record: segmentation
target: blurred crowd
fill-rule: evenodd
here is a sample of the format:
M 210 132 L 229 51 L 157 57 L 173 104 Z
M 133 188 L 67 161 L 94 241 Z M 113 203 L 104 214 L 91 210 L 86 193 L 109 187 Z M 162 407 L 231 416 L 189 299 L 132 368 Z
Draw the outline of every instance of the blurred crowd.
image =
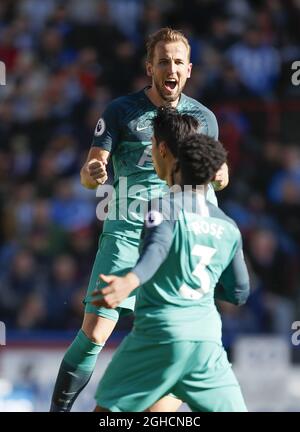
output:
M 102 225 L 96 217 L 97 198 L 94 191 L 88 191 L 80 185 L 79 172 L 88 152 L 96 123 L 106 105 L 112 98 L 129 93 L 149 84 L 145 71 L 145 40 L 150 33 L 165 25 L 183 30 L 192 45 L 193 72 L 184 92 L 199 100 L 215 112 L 219 123 L 220 138 L 229 151 L 231 178 L 230 186 L 218 195 L 220 205 L 238 224 L 244 236 L 244 247 L 251 277 L 252 292 L 247 305 L 239 309 L 224 303 L 219 305 L 223 318 L 225 345 L 230 346 L 236 336 L 242 333 L 278 333 L 288 335 L 293 321 L 300 318 L 300 133 L 299 129 L 300 87 L 291 84 L 292 62 L 300 58 L 300 4 L 298 0 L 188 0 L 143 1 L 135 0 L 2 0 L 0 4 L 0 60 L 6 64 L 6 86 L 0 86 L 0 317 L 9 328 L 65 330 L 80 327 L 83 308 L 82 303 L 92 266 Z M 131 322 L 123 320 L 122 327 L 129 327 Z

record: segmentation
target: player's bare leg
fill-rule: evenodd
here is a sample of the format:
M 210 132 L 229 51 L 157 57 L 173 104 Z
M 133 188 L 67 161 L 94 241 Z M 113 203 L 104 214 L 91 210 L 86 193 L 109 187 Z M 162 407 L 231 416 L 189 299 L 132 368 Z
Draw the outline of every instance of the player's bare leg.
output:
M 98 316 L 92 313 L 85 313 L 82 327 L 71 345 L 68 349 L 61 364 L 53 393 L 50 411 L 70 411 L 77 397 L 89 381 L 94 370 L 97 358 L 107 339 L 108 339 L 115 327 L 116 321 L 106 318 Z
M 171 396 L 166 396 L 161 399 L 155 403 L 145 411 L 148 412 L 176 412 L 179 408 L 181 406 L 182 402 L 181 400 Z
M 176 412 L 179 408 L 181 406 L 182 402 L 181 400 L 171 396 L 165 396 L 150 407 L 144 412 Z M 94 408 L 94 412 L 110 412 L 109 410 L 98 405 Z
M 176 412 L 182 403 L 182 401 L 174 397 L 170 396 L 166 396 L 160 400 L 152 405 L 149 409 L 145 410 L 145 412 Z M 110 412 L 109 410 L 97 405 L 94 410 L 94 412 Z
M 96 406 L 94 410 L 94 412 L 110 412 L 109 410 L 101 407 L 100 406 Z
M 92 313 L 85 313 L 83 322 L 82 329 L 86 336 L 93 342 L 99 344 L 103 344 L 107 341 L 114 329 L 116 325 L 116 321 L 106 318 L 98 316 Z
M 174 397 L 170 396 L 165 396 L 160 400 L 152 405 L 149 409 L 145 410 L 145 412 L 176 412 L 182 403 L 182 401 Z M 94 412 L 110 412 L 109 410 L 98 405 L 94 408 Z

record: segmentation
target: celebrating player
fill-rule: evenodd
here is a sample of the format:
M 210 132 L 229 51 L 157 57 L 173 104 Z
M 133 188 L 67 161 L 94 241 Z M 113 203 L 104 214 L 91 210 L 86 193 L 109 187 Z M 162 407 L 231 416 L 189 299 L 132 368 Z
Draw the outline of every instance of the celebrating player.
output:
M 241 235 L 235 223 L 206 199 L 207 186 L 226 159 L 226 152 L 220 143 L 204 135 L 194 134 L 178 143 L 178 160 L 175 173 L 173 164 L 167 168 L 173 179 L 169 184 L 191 185 L 188 190 L 172 192 L 162 198 L 151 202 L 145 221 L 142 253 L 135 267 L 123 277 L 113 275 L 101 276 L 108 286 L 94 293 L 94 305 L 114 308 L 136 289 L 137 297 L 133 330 L 125 339 L 115 354 L 100 383 L 96 394 L 97 406 L 96 411 L 143 411 L 170 392 L 182 399 L 195 411 L 246 411 L 244 400 L 221 341 L 221 321 L 214 302 L 214 291 L 219 279 L 223 289 L 222 298 L 240 306 L 246 301 L 249 291 L 249 281 L 247 269 L 243 258 Z M 163 134 L 162 125 L 166 123 L 165 113 L 159 113 L 154 122 L 153 155 L 154 163 L 162 171 L 166 170 L 165 141 L 159 141 Z M 176 114 L 172 121 L 182 122 L 181 116 Z M 162 210 L 172 208 L 173 212 Z M 171 205 L 164 205 L 169 200 Z
M 214 114 L 204 106 L 195 100 L 184 95 L 182 91 L 191 73 L 190 48 L 188 41 L 182 33 L 165 27 L 150 37 L 147 46 L 147 74 L 152 78 L 152 85 L 130 95 L 116 99 L 109 104 L 96 126 L 93 143 L 81 172 L 81 183 L 88 188 L 95 188 L 107 180 L 106 168 L 110 155 L 113 163 L 114 175 L 115 199 L 110 200 L 108 217 L 105 221 L 85 300 L 85 312 L 82 327 L 63 358 L 56 382 L 52 398 L 51 411 L 69 411 L 78 395 L 88 382 L 93 372 L 98 355 L 112 332 L 120 315 L 130 312 L 134 309 L 135 297 L 131 296 L 115 309 L 94 306 L 91 301 L 91 295 L 97 285 L 99 274 L 126 274 L 135 264 L 138 258 L 138 248 L 144 218 L 129 210 L 132 203 L 139 202 L 143 203 L 162 194 L 166 183 L 159 179 L 154 169 L 151 154 L 152 120 L 159 106 L 168 104 L 176 107 L 179 112 L 190 114 L 197 118 L 200 125 L 200 131 L 217 139 L 218 127 Z M 224 188 L 228 182 L 227 166 L 225 162 L 213 180 L 218 180 L 218 188 Z M 173 398 L 168 397 L 159 405 L 158 410 L 175 410 L 179 403 Z M 208 194 L 211 201 L 216 202 L 214 191 L 210 184 Z M 99 289 L 105 285 L 102 280 Z M 123 186 L 124 178 L 126 182 L 125 190 Z M 129 191 L 134 184 L 134 192 Z M 167 406 L 162 404 L 167 401 Z

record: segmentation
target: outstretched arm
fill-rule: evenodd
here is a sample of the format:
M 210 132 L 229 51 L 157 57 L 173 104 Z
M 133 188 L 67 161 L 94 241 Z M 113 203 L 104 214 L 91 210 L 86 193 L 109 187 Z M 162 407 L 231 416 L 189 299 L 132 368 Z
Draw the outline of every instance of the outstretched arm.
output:
M 174 222 L 167 220 L 163 220 L 162 214 L 157 211 L 149 211 L 146 217 L 144 228 L 145 237 L 144 235 L 143 245 L 140 257 L 137 263 L 130 273 L 122 277 L 111 275 L 107 276 L 103 275 L 99 276 L 109 285 L 103 289 L 96 291 L 92 294 L 95 299 L 91 302 L 97 306 L 103 306 L 109 308 L 115 308 L 134 290 L 139 286 L 151 279 L 164 261 L 168 255 L 173 239 L 173 228 Z

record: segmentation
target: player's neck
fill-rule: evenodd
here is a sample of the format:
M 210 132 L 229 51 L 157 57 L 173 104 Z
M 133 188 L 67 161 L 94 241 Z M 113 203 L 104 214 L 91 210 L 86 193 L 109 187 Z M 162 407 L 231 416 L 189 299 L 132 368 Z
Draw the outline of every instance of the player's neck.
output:
M 146 87 L 145 92 L 146 96 L 148 97 L 152 104 L 158 107 L 165 105 L 171 106 L 175 108 L 178 104 L 180 99 L 180 95 L 175 101 L 173 101 L 169 103 L 163 99 L 161 97 L 157 91 L 155 87 L 156 86 Z

